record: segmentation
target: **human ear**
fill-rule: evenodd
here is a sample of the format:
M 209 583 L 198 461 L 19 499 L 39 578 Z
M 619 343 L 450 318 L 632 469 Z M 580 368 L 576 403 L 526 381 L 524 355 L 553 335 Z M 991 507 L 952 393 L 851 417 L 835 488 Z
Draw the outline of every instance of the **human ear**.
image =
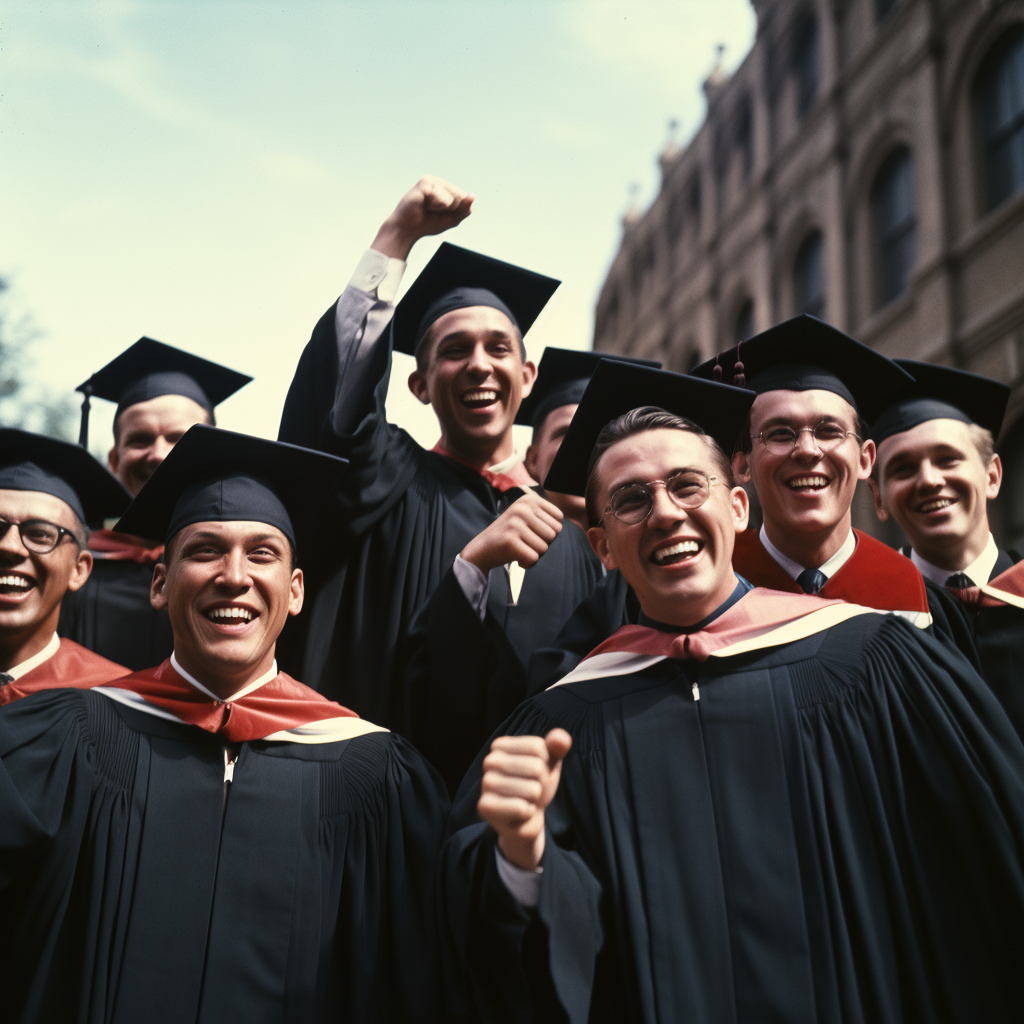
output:
M 167 576 L 167 565 L 163 562 L 159 562 L 155 565 L 151 585 L 150 600 L 152 607 L 158 611 L 165 609 L 168 603 L 166 592 Z
M 603 527 L 592 527 L 587 530 L 588 540 L 594 552 L 607 570 L 610 571 L 618 567 L 611 553 L 608 543 L 607 533 Z
M 1000 458 L 998 454 L 994 454 L 988 468 L 988 481 L 986 491 L 986 497 L 991 500 L 997 497 L 1000 491 L 1002 476 L 1002 468 Z
M 526 398 L 532 390 L 537 374 L 537 366 L 531 361 L 526 361 L 523 365 L 523 380 L 522 397 Z
M 290 583 L 290 597 L 288 607 L 288 613 L 293 616 L 299 614 L 302 608 L 304 600 L 304 579 L 302 569 L 297 568 L 292 571 Z
M 751 479 L 750 466 L 749 467 L 750 453 L 744 452 L 736 452 L 732 458 L 732 464 L 734 477 L 738 483 L 745 484 L 749 483 Z
M 413 395 L 424 405 L 430 404 L 426 378 L 424 374 L 417 369 L 410 374 L 408 380 L 408 386 Z
M 875 511 L 878 519 L 882 522 L 886 522 L 889 518 L 889 514 L 883 504 L 881 490 L 874 478 L 869 477 L 868 481 L 872 494 Z
M 85 583 L 90 575 L 93 564 L 93 556 L 87 549 L 83 548 L 79 552 L 68 583 L 67 590 L 72 592 L 80 589 Z
M 541 483 L 543 483 L 537 474 L 537 452 L 535 444 L 531 444 L 527 449 L 523 462 L 524 466 L 531 478 Z
M 876 449 L 875 442 L 869 439 L 862 444 L 860 455 L 858 474 L 858 479 L 864 480 L 870 478 L 877 454 Z
M 117 475 L 119 463 L 119 454 L 118 445 L 115 444 L 108 452 L 108 464 L 111 471 L 115 476 Z
M 750 510 L 749 497 L 743 487 L 734 487 L 730 493 L 730 505 L 736 532 L 741 532 L 747 528 Z

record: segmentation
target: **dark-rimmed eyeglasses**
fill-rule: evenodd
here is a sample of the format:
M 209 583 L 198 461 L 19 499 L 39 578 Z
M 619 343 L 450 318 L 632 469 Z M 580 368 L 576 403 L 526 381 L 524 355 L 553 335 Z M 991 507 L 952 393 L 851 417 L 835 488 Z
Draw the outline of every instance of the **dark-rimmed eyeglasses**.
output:
M 52 552 L 62 541 L 65 536 L 70 537 L 76 544 L 80 542 L 72 531 L 43 519 L 30 519 L 19 522 L 13 522 L 0 518 L 0 541 L 4 538 L 11 527 L 16 527 L 23 546 L 32 553 L 45 554 Z
M 772 426 L 751 437 L 751 441 L 758 440 L 773 454 L 782 455 L 787 454 L 795 448 L 801 433 L 806 432 L 810 433 L 817 448 L 822 452 L 832 451 L 845 441 L 847 437 L 854 437 L 860 443 L 861 437 L 854 432 L 845 430 L 842 426 L 834 422 L 825 420 L 812 427 L 806 426 L 798 428 L 782 425 Z
M 722 481 L 695 470 L 687 470 L 674 473 L 664 480 L 655 480 L 644 483 L 631 483 L 619 488 L 612 494 L 608 505 L 604 510 L 604 514 L 611 512 L 618 520 L 626 525 L 637 525 L 648 518 L 653 508 L 654 488 L 663 485 L 670 500 L 678 507 L 685 510 L 693 510 L 702 506 L 708 499 L 711 486 Z

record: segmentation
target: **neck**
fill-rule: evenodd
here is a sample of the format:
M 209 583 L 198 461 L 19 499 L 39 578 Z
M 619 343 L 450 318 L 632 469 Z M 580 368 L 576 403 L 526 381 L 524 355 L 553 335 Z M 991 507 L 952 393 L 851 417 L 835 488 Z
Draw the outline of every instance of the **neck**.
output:
M 239 665 L 210 658 L 196 659 L 190 651 L 183 651 L 175 644 L 175 657 L 182 668 L 200 682 L 220 699 L 228 699 L 244 687 L 270 672 L 273 666 L 276 648 L 272 647 L 255 665 Z
M 493 465 L 501 463 L 512 457 L 515 451 L 511 428 L 501 438 L 495 439 L 487 438 L 481 439 L 458 437 L 442 430 L 441 445 L 451 456 L 478 471 L 489 469 Z
M 838 552 L 850 533 L 852 522 L 852 515 L 850 511 L 834 526 L 821 531 L 804 533 L 798 530 L 780 531 L 775 523 L 764 520 L 765 531 L 774 546 L 784 555 L 806 568 L 818 568 Z
M 919 545 L 914 544 L 914 549 L 921 558 L 934 565 L 952 572 L 964 571 L 979 558 L 987 546 L 990 533 L 987 517 L 982 525 L 967 538 L 941 539 L 936 543 Z
M 0 671 L 7 671 L 41 652 L 50 641 L 56 630 L 59 608 L 57 613 L 48 617 L 43 623 L 33 624 L 30 630 L 16 633 L 0 632 Z
M 651 601 L 649 596 L 638 592 L 641 609 L 646 617 L 660 623 L 684 629 L 691 627 L 709 617 L 731 597 L 739 582 L 730 565 L 729 572 L 719 583 L 712 594 L 686 601 L 666 603 Z

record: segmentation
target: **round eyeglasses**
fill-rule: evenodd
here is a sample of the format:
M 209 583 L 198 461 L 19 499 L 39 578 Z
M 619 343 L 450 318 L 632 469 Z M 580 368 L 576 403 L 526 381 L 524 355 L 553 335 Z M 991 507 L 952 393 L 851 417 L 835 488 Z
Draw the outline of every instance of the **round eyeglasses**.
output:
M 653 493 L 656 485 L 663 485 L 670 500 L 680 509 L 691 510 L 699 508 L 706 502 L 710 494 L 710 488 L 716 483 L 721 483 L 716 476 L 709 477 L 700 471 L 686 470 L 674 473 L 664 480 L 655 480 L 644 483 L 631 483 L 617 489 L 612 495 L 604 513 L 610 512 L 621 522 L 627 525 L 637 525 L 648 518 L 653 508 Z
M 61 542 L 65 536 L 71 537 L 78 544 L 78 539 L 72 531 L 43 519 L 30 519 L 16 523 L 0 518 L 0 539 L 1 541 L 11 527 L 16 528 L 23 545 L 28 551 L 38 554 L 46 554 L 54 550 Z
M 795 447 L 801 433 L 806 432 L 810 433 L 817 448 L 822 452 L 830 451 L 838 447 L 849 436 L 861 441 L 860 436 L 854 432 L 845 430 L 842 426 L 834 422 L 825 420 L 812 427 L 806 426 L 798 428 L 782 425 L 772 426 L 751 437 L 751 440 L 758 440 L 773 454 L 782 455 L 789 454 Z

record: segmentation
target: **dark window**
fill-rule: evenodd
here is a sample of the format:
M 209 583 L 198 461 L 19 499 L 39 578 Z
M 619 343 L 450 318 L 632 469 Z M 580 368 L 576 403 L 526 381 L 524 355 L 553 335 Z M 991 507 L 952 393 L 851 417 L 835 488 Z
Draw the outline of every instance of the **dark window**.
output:
M 819 40 L 818 25 L 815 17 L 809 16 L 800 23 L 794 38 L 794 58 L 793 62 L 797 83 L 797 113 L 802 116 L 809 110 L 817 95 L 819 82 Z
M 985 60 L 975 86 L 975 107 L 983 148 L 986 209 L 991 209 L 1024 188 L 1024 30 L 1017 28 L 1004 37 Z
M 685 202 L 683 196 L 677 193 L 673 196 L 669 205 L 668 216 L 668 230 L 670 244 L 676 244 L 682 236 L 685 225 Z
M 734 335 L 734 340 L 738 343 L 742 342 L 750 338 L 754 333 L 754 309 L 752 300 L 748 299 L 743 303 L 738 314 L 735 326 Z
M 702 202 L 701 186 L 699 178 L 695 177 L 690 187 L 688 204 L 690 218 L 693 223 L 695 232 L 699 233 L 700 229 Z
M 737 116 L 736 144 L 740 154 L 742 171 L 745 178 L 749 174 L 753 166 L 753 144 L 752 113 L 750 101 L 746 99 L 740 105 Z
M 899 0 L 875 0 L 875 16 L 876 22 L 880 22 L 894 9 Z
M 916 257 L 916 222 L 914 192 L 914 165 L 910 151 L 905 147 L 898 147 L 886 158 L 877 175 L 871 191 L 871 204 L 874 222 L 877 256 L 878 304 L 883 305 L 905 291 Z
M 823 319 L 825 305 L 824 256 L 823 237 L 820 231 L 815 230 L 805 238 L 797 253 L 794 264 L 794 284 L 797 313 L 806 313 Z

